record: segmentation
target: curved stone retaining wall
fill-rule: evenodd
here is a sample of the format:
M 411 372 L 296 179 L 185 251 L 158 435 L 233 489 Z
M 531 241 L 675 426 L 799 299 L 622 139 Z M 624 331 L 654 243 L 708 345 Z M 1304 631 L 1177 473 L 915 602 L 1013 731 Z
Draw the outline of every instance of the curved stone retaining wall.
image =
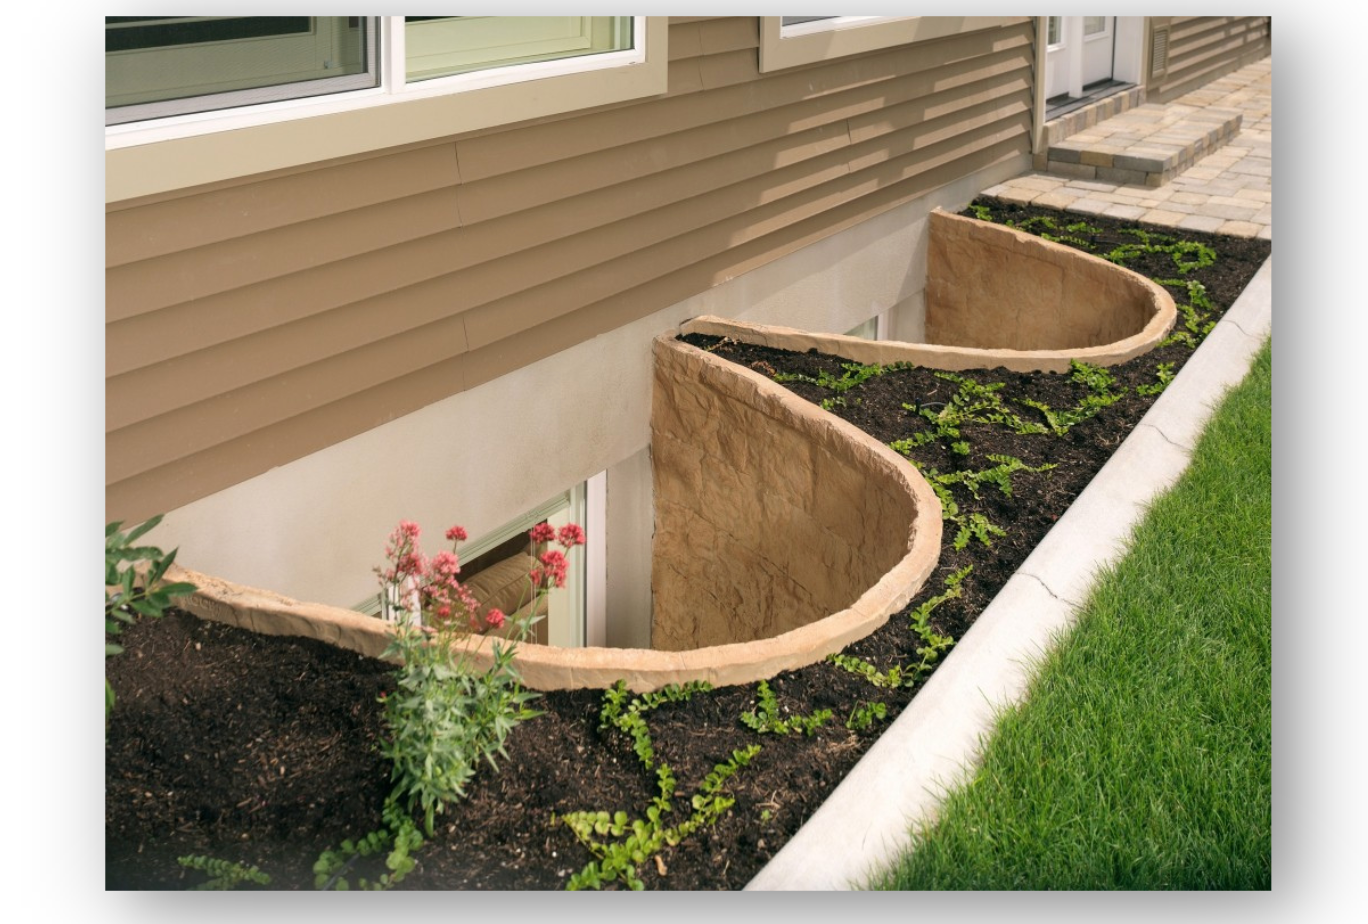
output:
M 727 336 L 744 342 L 797 351 L 816 350 L 867 364 L 903 362 L 950 371 L 1001 367 L 1020 372 L 1042 371 L 1065 372 L 1073 359 L 1103 366 L 1119 364 L 1151 350 L 1171 332 L 1178 312 L 1168 291 L 1145 277 L 1097 257 L 1003 226 L 937 211 L 930 214 L 925 343 L 880 341 L 773 326 L 752 325 L 714 317 L 697 317 L 683 327 L 685 332 Z
M 938 560 L 941 537 L 940 503 L 914 468 L 878 441 L 751 371 L 679 342 L 673 333 L 657 338 L 652 440 L 657 512 L 653 570 L 655 650 L 522 646 L 516 659 L 526 684 L 535 689 L 605 688 L 622 679 L 637 693 L 696 679 L 722 685 L 748 683 L 815 662 L 878 629 L 919 590 Z M 931 215 L 927 327 L 940 344 L 899 344 L 699 317 L 682 328 L 796 351 L 815 349 L 865 363 L 909 362 L 949 370 L 1003 366 L 1017 371 L 1066 371 L 1072 358 L 1108 366 L 1141 354 L 1160 342 L 1175 322 L 1175 306 L 1164 289 L 1121 267 L 1011 229 L 937 212 Z M 269 634 L 311 637 L 377 657 L 388 644 L 387 624 L 347 609 L 306 603 L 178 568 L 176 578 L 200 586 L 184 607 L 198 615 Z M 476 665 L 488 664 L 490 639 L 481 636 L 470 643 Z
M 930 217 L 926 295 L 926 340 L 933 344 L 1015 353 L 1066 353 L 1092 363 L 1107 365 L 1122 362 L 1148 350 L 1172 328 L 1176 314 L 1172 299 L 1161 286 L 1117 265 L 1066 246 L 1004 226 L 934 211 Z
M 910 598 L 938 558 L 941 515 L 935 496 L 907 462 L 864 433 L 781 388 L 763 376 L 668 336 L 655 343 L 655 386 L 652 416 L 652 454 L 655 490 L 655 531 L 652 568 L 653 612 L 652 646 L 660 650 L 688 650 L 779 637 L 855 605 L 877 603 L 878 618 L 859 633 L 871 632 Z M 876 602 L 862 598 L 888 574 L 908 572 L 899 565 L 912 554 L 916 565 Z
M 654 567 L 661 574 L 656 605 L 672 615 L 654 626 L 668 650 L 521 646 L 515 660 L 525 683 L 536 690 L 606 688 L 621 680 L 637 693 L 698 679 L 719 686 L 748 683 L 818 661 L 876 630 L 909 602 L 936 566 L 941 542 L 940 504 L 913 466 L 879 442 L 757 374 L 677 341 L 673 332 L 655 342 L 657 370 L 655 458 L 659 512 Z M 170 579 L 192 581 L 200 589 L 180 604 L 191 613 L 267 634 L 310 637 L 378 658 L 389 643 L 388 624 L 350 610 L 305 602 L 178 568 Z M 468 642 L 475 667 L 489 665 L 491 639 L 479 636 Z

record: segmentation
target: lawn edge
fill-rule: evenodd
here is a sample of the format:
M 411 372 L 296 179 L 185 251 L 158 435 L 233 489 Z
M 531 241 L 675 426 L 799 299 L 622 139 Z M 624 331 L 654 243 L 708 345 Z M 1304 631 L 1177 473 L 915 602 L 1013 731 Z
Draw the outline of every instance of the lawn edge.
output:
M 1186 470 L 1198 438 L 1224 394 L 1243 380 L 1272 328 L 1272 260 L 1269 256 L 1225 315 L 1118 450 L 988 606 L 919 693 L 810 818 L 745 888 L 749 890 L 859 890 L 912 846 L 911 829 L 933 820 L 948 791 L 968 779 L 980 759 L 980 742 L 992 732 L 999 711 L 1023 700 L 1039 659 L 1072 626 L 1100 571 L 1122 557 L 1133 531 L 1154 498 L 1170 488 Z

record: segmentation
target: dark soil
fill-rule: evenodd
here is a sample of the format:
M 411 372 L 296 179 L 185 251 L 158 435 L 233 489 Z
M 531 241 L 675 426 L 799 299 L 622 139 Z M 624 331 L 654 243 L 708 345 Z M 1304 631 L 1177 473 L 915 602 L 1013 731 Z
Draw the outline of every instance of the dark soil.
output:
M 324 848 L 379 828 L 390 768 L 375 750 L 384 733 L 379 695 L 391 682 L 389 665 L 314 641 L 263 636 L 178 613 L 130 627 L 120 639 L 127 651 L 106 664 L 119 699 L 106 734 L 106 887 L 110 889 L 184 889 L 204 879 L 179 867 L 177 856 L 202 854 L 259 865 L 276 889 L 313 889 L 312 864 Z M 671 766 L 679 783 L 676 824 L 707 773 L 734 750 L 757 742 L 763 749 L 725 787 L 736 803 L 717 823 L 666 849 L 638 870 L 647 889 L 741 889 L 801 826 L 917 691 L 881 689 L 829 662 L 774 677 L 772 687 L 789 717 L 831 708 L 836 716 L 812 736 L 758 734 L 740 723 L 740 714 L 756 708 L 756 686 L 717 689 L 649 713 L 649 726 L 657 755 Z M 545 714 L 513 731 L 500 773 L 482 772 L 465 801 L 439 817 L 438 833 L 417 853 L 417 867 L 399 889 L 559 889 L 594 857 L 555 816 L 581 810 L 623 811 L 636 819 L 655 794 L 655 775 L 643 769 L 622 732 L 599 729 L 600 691 L 547 693 L 537 704 Z M 932 626 L 958 639 L 1153 403 L 1134 389 L 1154 383 L 1159 363 L 1181 368 L 1192 347 L 1176 343 L 1111 370 L 1127 396 L 1062 435 L 1020 435 L 1001 425 L 970 425 L 961 432 L 970 454 L 952 452 L 947 439 L 913 451 L 921 467 L 946 472 L 989 468 L 989 454 L 1011 455 L 1031 466 L 1054 465 L 1047 473 L 1016 473 L 1010 498 L 988 484 L 977 501 L 962 489 L 955 496 L 963 514 L 980 513 L 1006 532 L 986 546 L 976 539 L 959 551 L 951 546 L 958 530 L 947 522 L 941 564 L 910 609 L 943 590 L 946 577 L 972 564 L 963 595 L 934 609 Z M 893 443 L 929 426 L 912 408 L 947 402 L 959 386 L 923 369 L 901 369 L 868 379 L 832 410 L 881 440 Z M 1218 259 L 1184 277 L 1204 283 L 1216 316 L 1230 305 L 1271 251 L 1269 242 L 1184 232 L 1180 239 L 1209 245 Z M 966 373 L 982 384 L 1004 383 L 1000 393 L 1023 419 L 1042 421 L 1044 416 L 1016 401 L 1030 396 L 1058 410 L 1075 406 L 1087 391 L 1067 375 L 1017 374 L 1000 369 Z M 1048 215 L 1058 229 L 1081 219 L 1091 229 L 1068 232 L 1076 244 L 1102 253 L 1133 237 L 1116 221 L 979 200 L 995 220 L 1017 222 Z M 842 360 L 689 338 L 737 362 L 765 371 L 843 374 Z M 846 651 L 884 669 L 916 662 L 919 640 L 902 614 Z M 862 733 L 846 729 L 845 720 L 858 703 L 885 702 L 888 716 Z M 1125 264 L 1157 280 L 1179 277 L 1172 256 L 1160 252 Z M 833 396 L 830 390 L 795 382 L 792 390 L 816 402 Z M 1189 304 L 1187 286 L 1173 286 L 1176 302 Z M 1177 239 L 1172 229 L 1149 228 L 1167 240 Z

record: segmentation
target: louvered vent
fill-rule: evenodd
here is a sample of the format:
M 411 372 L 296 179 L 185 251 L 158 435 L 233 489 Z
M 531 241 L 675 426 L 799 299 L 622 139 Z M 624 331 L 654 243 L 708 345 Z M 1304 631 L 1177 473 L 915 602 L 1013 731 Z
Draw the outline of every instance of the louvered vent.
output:
M 1169 28 L 1155 29 L 1152 35 L 1152 43 L 1150 72 L 1152 77 L 1163 75 L 1167 69 L 1169 41 Z

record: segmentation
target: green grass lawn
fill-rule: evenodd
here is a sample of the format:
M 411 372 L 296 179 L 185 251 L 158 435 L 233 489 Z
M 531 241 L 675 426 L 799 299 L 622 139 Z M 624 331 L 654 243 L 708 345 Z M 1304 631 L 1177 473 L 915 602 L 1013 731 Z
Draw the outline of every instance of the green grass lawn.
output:
M 1157 500 L 1138 529 L 1128 555 L 1104 576 L 1069 638 L 1047 659 L 1026 703 L 1004 714 L 974 780 L 949 799 L 939 819 L 877 889 L 1270 889 L 1272 853 L 1271 542 L 1272 342 L 1265 345 L 1244 383 L 1228 395 L 1201 440 L 1190 468 L 1172 490 Z

